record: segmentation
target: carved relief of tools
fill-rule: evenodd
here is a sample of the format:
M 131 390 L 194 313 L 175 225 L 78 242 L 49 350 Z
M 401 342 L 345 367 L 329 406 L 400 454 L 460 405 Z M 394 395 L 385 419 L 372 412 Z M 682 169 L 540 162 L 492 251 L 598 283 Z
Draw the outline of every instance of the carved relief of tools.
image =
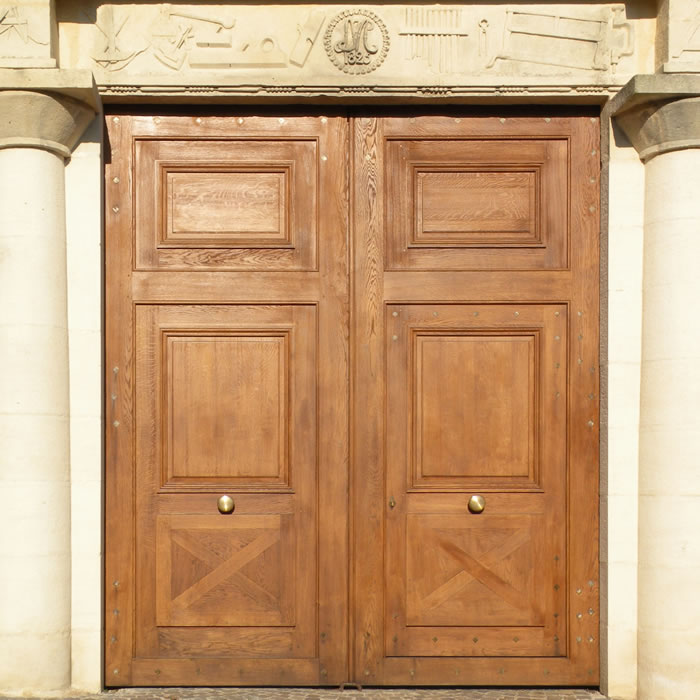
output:
M 434 8 L 410 7 L 405 9 L 404 26 L 399 33 L 403 39 L 406 59 L 424 59 L 433 71 L 439 73 L 451 73 L 455 64 L 459 63 L 459 55 L 462 43 L 469 35 L 462 27 L 462 10 L 457 8 Z
M 498 59 L 590 70 L 605 71 L 615 67 L 621 57 L 633 53 L 633 27 L 623 19 L 624 5 L 611 7 L 591 8 L 589 12 L 558 14 L 520 10 L 507 10 L 504 36 L 502 49 L 490 62 L 487 67 L 491 68 Z
M 29 21 L 21 15 L 19 7 L 15 6 L 0 8 L 0 39 L 6 39 L 11 41 L 13 38 L 18 39 L 24 44 L 31 42 L 38 45 L 45 46 L 48 42 L 39 40 L 31 36 L 29 28 Z
M 122 21 L 117 23 L 114 18 L 114 9 L 112 5 L 106 5 L 101 8 L 99 21 L 95 26 L 102 35 L 105 42 L 100 50 L 93 53 L 92 58 L 102 68 L 109 71 L 118 71 L 127 66 L 131 61 L 148 47 L 147 43 L 128 49 L 123 49 L 118 42 L 118 38 L 128 21 L 128 16 L 124 17 Z
M 304 24 L 298 27 L 299 35 L 290 55 L 289 62 L 299 67 L 303 67 L 319 34 L 325 18 L 325 13 L 319 10 L 310 12 Z

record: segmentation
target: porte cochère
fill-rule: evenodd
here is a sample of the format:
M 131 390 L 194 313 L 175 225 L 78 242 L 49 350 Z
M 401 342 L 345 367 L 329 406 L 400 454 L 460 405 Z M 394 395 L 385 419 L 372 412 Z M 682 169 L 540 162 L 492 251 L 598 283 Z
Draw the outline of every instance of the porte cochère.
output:
M 597 117 L 460 114 L 379 116 L 369 112 L 311 116 L 235 113 L 226 116 L 107 115 L 109 157 L 106 169 L 106 388 L 107 400 L 105 680 L 108 685 L 555 685 L 599 684 L 598 609 L 598 312 L 599 130 Z

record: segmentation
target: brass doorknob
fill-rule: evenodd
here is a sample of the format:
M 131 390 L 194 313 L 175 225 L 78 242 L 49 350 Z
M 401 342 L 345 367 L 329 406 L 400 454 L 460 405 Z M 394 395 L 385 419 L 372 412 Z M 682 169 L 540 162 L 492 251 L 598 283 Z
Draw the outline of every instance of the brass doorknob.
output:
M 229 514 L 233 512 L 235 508 L 235 504 L 233 500 L 230 496 L 226 495 L 222 495 L 218 500 L 217 505 L 219 512 L 223 514 Z
M 468 508 L 471 513 L 478 514 L 484 511 L 485 507 L 485 500 L 483 496 L 479 495 L 472 495 L 468 503 Z

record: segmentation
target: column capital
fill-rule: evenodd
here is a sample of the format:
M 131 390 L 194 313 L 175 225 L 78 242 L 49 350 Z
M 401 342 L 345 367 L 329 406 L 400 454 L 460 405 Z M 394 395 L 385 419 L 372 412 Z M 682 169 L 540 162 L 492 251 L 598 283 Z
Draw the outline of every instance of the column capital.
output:
M 609 111 L 637 151 L 642 161 L 646 162 L 653 157 L 667 152 L 692 148 L 700 148 L 700 75 L 651 74 L 634 76 L 610 102 Z
M 40 148 L 67 158 L 86 128 L 100 109 L 99 97 L 90 71 L 71 71 L 36 69 L 0 69 L 0 148 Z

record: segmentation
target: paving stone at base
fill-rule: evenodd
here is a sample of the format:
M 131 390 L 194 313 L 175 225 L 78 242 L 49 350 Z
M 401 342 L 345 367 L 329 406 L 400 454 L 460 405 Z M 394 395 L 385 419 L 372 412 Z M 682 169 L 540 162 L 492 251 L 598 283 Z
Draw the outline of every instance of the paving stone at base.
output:
M 99 694 L 66 697 L 62 700 L 608 700 L 597 691 L 585 689 L 444 689 L 423 688 L 419 689 L 377 689 L 367 688 L 360 691 L 351 687 L 342 691 L 337 689 L 279 688 L 145 688 L 110 690 Z M 12 700 L 7 697 L 0 700 Z

